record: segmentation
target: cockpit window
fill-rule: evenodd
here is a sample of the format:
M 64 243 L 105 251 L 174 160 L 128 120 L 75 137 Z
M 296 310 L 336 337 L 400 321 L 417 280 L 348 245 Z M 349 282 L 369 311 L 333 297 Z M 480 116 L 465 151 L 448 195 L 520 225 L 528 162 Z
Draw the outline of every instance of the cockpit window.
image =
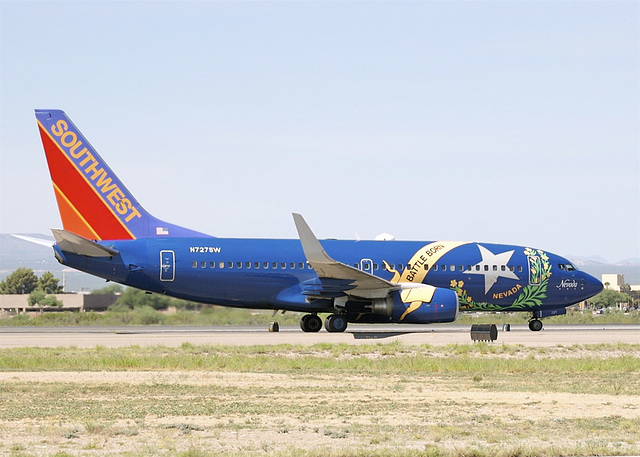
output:
M 559 269 L 566 271 L 575 271 L 578 269 L 572 264 L 568 263 L 566 264 L 558 264 Z

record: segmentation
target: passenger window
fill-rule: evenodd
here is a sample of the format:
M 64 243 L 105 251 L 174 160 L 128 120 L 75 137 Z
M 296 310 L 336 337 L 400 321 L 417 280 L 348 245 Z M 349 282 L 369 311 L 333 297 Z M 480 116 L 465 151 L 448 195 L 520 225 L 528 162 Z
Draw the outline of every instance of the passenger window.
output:
M 514 270 L 514 266 L 509 266 L 509 270 L 513 272 Z
M 254 267 L 255 269 L 259 269 L 260 267 L 260 262 L 254 262 Z
M 278 267 L 278 263 L 276 262 L 272 262 L 272 267 L 273 269 L 277 269 Z
M 523 268 L 520 264 L 517 268 L 518 272 L 522 272 L 523 270 Z
M 462 271 L 460 272 L 464 271 L 464 269 L 463 265 L 459 265 L 458 267 L 459 271 Z
M 298 265 L 299 269 L 304 269 L 304 263 L 302 262 L 301 261 Z
M 455 270 L 455 265 L 450 265 L 450 271 L 454 272 Z
M 428 270 L 429 269 L 429 265 L 428 264 L 424 264 L 424 270 Z
M 197 268 L 198 263 L 196 262 L 198 261 L 192 261 L 192 268 Z
M 292 262 L 289 264 L 289 268 L 291 269 L 295 269 L 295 264 L 296 263 Z
M 497 271 L 498 270 L 497 265 L 493 265 L 493 271 Z
M 242 262 L 237 262 L 236 264 L 238 269 L 242 268 Z
M 438 266 L 436 263 L 433 267 L 433 271 L 438 271 Z
M 228 262 L 227 263 L 228 268 L 233 268 L 233 262 L 230 261 Z
M 441 265 L 442 272 L 443 271 L 445 271 L 446 273 L 447 269 L 447 265 L 443 265 L 445 264 Z
M 210 261 L 210 268 L 215 268 L 215 263 L 216 265 L 215 261 Z
M 245 265 L 246 268 L 249 269 L 251 268 L 251 262 L 246 262 Z
M 224 268 L 225 264 L 223 261 L 220 261 L 219 264 L 219 268 L 222 268 L 220 269 Z
M 408 270 L 411 270 L 411 265 L 409 262 L 406 267 Z
M 484 271 L 489 271 L 489 267 L 488 265 L 484 265 Z
M 378 270 L 379 269 L 379 265 L 376 263 L 374 263 L 374 270 Z
M 286 262 L 282 262 L 281 264 L 281 268 L 284 269 L 286 269 Z
M 506 266 L 504 265 L 501 266 L 501 271 L 506 271 Z
M 200 264 L 201 268 L 206 268 L 206 261 L 201 261 Z
M 475 267 L 476 271 L 480 271 L 480 265 L 476 265 Z
M 266 269 L 270 268 L 269 267 L 269 263 L 268 262 L 264 262 L 263 264 L 263 268 Z
M 404 264 L 400 263 L 398 265 L 398 270 L 401 270 L 399 271 L 403 270 L 403 265 Z

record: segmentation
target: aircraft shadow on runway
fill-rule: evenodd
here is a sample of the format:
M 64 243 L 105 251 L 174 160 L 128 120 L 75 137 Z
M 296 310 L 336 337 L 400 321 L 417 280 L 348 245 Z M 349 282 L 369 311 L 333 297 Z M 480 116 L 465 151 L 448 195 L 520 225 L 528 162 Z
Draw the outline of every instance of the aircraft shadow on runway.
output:
M 356 339 L 381 339 L 410 334 L 416 332 L 351 332 L 355 340 Z

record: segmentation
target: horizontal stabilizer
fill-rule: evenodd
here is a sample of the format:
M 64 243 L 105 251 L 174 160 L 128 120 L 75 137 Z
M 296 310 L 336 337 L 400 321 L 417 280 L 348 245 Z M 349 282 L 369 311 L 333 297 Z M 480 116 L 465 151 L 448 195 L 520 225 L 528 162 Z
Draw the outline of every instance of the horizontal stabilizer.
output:
M 57 229 L 51 229 L 58 245 L 62 251 L 73 253 L 90 257 L 111 257 L 117 255 L 118 251 L 104 246 L 68 231 Z
M 54 243 L 53 241 L 44 239 L 27 236 L 23 235 L 19 235 L 13 234 L 12 236 L 19 239 L 36 244 L 47 247 L 51 248 L 52 247 Z

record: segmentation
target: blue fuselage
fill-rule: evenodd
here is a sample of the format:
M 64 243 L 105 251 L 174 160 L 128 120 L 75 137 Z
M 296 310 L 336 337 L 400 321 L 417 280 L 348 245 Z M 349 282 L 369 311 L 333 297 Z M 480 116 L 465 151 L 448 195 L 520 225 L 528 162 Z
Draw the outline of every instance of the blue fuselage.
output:
M 119 251 L 118 255 L 98 259 L 62 251 L 56 246 L 57 254 L 64 264 L 110 280 L 138 288 L 196 302 L 238 307 L 288 310 L 306 312 L 332 312 L 332 295 L 326 291 L 318 296 L 309 292 L 309 284 L 318 276 L 307 262 L 299 240 L 259 239 L 228 239 L 209 237 L 190 238 L 163 238 L 105 242 L 99 243 Z M 340 262 L 392 282 L 417 282 L 455 291 L 462 311 L 530 311 L 561 308 L 577 303 L 598 293 L 603 287 L 598 280 L 578 270 L 565 258 L 536 249 L 499 244 L 402 241 L 357 241 L 325 240 L 320 242 L 328 254 Z

